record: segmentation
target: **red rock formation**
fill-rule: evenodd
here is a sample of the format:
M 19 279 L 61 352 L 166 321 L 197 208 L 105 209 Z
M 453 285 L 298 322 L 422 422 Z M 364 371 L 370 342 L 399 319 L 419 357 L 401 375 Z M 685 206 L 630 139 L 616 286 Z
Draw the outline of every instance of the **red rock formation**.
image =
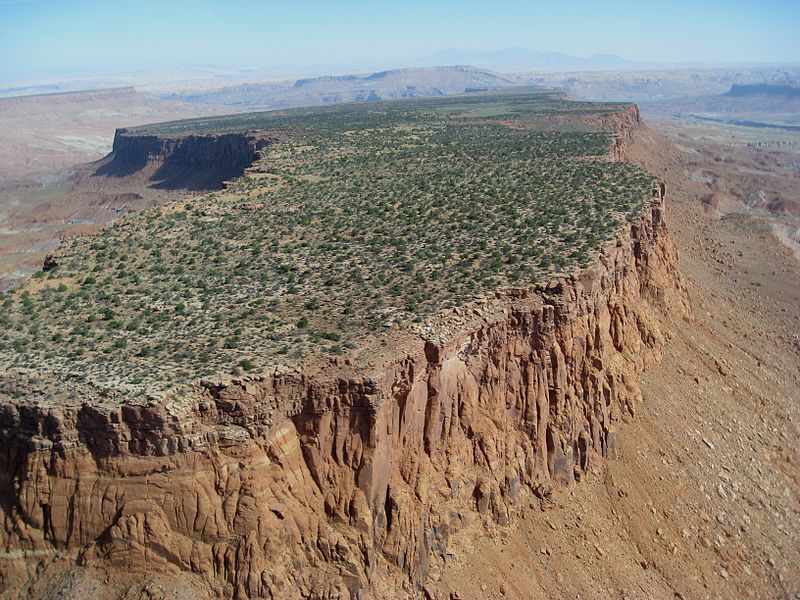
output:
M 617 131 L 617 133 L 612 151 L 612 155 L 615 160 L 622 162 L 629 162 L 627 150 L 632 140 L 633 132 L 642 127 L 642 123 L 638 107 L 633 104 L 623 106 L 619 111 L 605 115 L 600 120 L 600 127 L 604 130 L 608 130 Z
M 568 485 L 585 470 L 589 461 L 616 453 L 616 423 L 634 413 L 641 398 L 636 375 L 659 355 L 662 334 L 650 315 L 653 307 L 682 312 L 688 301 L 664 222 L 663 187 L 639 220 L 622 231 L 591 270 L 540 287 L 508 291 L 458 309 L 417 330 L 398 333 L 390 356 L 350 361 L 339 359 L 298 372 L 278 369 L 272 376 L 203 384 L 182 397 L 140 405 L 88 402 L 55 408 L 30 402 L 3 406 L 0 412 L 0 477 L 3 557 L 0 568 L 3 584 L 9 590 L 58 567 L 54 559 L 104 570 L 199 578 L 211 596 L 243 598 L 362 598 L 413 597 L 436 576 L 446 557 L 449 536 L 458 529 L 502 526 L 513 522 L 518 502 L 553 479 Z

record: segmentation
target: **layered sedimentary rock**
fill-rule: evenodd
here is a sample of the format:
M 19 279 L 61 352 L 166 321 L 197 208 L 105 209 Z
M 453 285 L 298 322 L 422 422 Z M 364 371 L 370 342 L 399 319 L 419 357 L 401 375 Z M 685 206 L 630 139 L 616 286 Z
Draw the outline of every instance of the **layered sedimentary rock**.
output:
M 58 406 L 23 401 L 0 410 L 0 476 L 3 558 L 0 569 L 5 587 L 21 585 L 57 560 L 113 571 L 158 573 L 198 579 L 211 596 L 243 598 L 336 598 L 415 597 L 435 579 L 446 557 L 449 537 L 458 529 L 505 526 L 513 522 L 519 503 L 553 481 L 571 485 L 593 459 L 615 456 L 617 424 L 634 413 L 641 398 L 636 375 L 659 355 L 662 336 L 652 310 L 684 311 L 688 302 L 664 221 L 663 185 L 639 219 L 623 229 L 590 270 L 536 287 L 506 291 L 452 311 L 414 329 L 390 334 L 384 345 L 350 360 L 334 357 L 299 370 L 278 367 L 271 375 L 204 383 L 178 397 L 137 404 L 89 402 Z
M 149 180 L 153 186 L 165 189 L 210 189 L 221 188 L 225 181 L 241 176 L 256 159 L 259 151 L 269 142 L 268 136 L 261 134 L 248 134 L 192 135 L 177 138 L 131 134 L 125 129 L 117 129 L 112 152 L 100 165 L 96 175 L 118 177 L 136 176 Z
M 612 155 L 615 160 L 622 162 L 629 162 L 628 149 L 635 133 L 643 125 L 637 105 L 626 105 L 615 112 L 607 114 L 600 118 L 600 127 L 604 130 L 613 130 L 617 132 L 612 150 Z M 663 189 L 661 193 L 663 196 Z

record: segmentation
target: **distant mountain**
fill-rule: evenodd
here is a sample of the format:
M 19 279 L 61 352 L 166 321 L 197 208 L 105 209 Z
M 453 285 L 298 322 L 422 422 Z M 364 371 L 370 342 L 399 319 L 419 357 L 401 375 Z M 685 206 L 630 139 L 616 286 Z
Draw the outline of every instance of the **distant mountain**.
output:
M 659 111 L 670 111 L 669 100 L 693 97 L 717 97 L 716 104 L 721 105 L 735 101 L 737 92 L 725 97 L 734 85 L 735 90 L 755 85 L 768 84 L 770 88 L 797 87 L 800 82 L 800 66 L 770 66 L 761 68 L 743 67 L 726 67 L 714 69 L 662 69 L 586 69 L 579 72 L 571 71 L 532 72 L 528 74 L 514 77 L 521 85 L 530 85 L 565 90 L 574 99 L 583 100 L 636 102 L 641 109 L 658 106 Z M 753 96 L 753 105 L 759 99 L 765 96 Z M 773 100 L 792 100 L 773 96 Z
M 572 69 L 625 68 L 638 64 L 614 55 L 604 54 L 596 54 L 588 58 L 581 58 L 558 52 L 541 52 L 529 49 L 516 47 L 511 47 L 492 52 L 456 49 L 449 49 L 424 58 L 418 61 L 421 65 L 468 64 L 482 68 L 495 69 L 509 71 L 518 71 L 544 69 Z
M 723 96 L 730 97 L 739 97 L 766 96 L 775 98 L 790 99 L 800 98 L 800 87 L 796 87 L 788 85 L 751 84 L 749 85 L 732 85 L 731 89 Z
M 180 99 L 191 103 L 225 105 L 247 110 L 258 109 L 274 109 L 354 102 L 376 101 L 384 99 L 439 96 L 450 94 L 507 87 L 515 85 L 514 81 L 488 71 L 466 66 L 397 69 L 366 74 L 352 74 L 311 78 L 275 83 L 250 83 L 194 93 L 169 95 L 168 99 Z

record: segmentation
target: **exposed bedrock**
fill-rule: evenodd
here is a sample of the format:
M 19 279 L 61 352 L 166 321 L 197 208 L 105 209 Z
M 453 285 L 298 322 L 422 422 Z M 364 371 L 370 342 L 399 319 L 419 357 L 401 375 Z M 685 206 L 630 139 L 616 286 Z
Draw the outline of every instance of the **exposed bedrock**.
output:
M 612 150 L 612 155 L 617 161 L 624 162 L 629 162 L 628 149 L 636 131 L 639 131 L 643 126 L 639 111 L 638 106 L 634 105 L 628 105 L 613 113 L 611 113 L 600 118 L 600 125 L 603 130 L 613 130 L 617 132 Z
M 224 182 L 243 175 L 258 157 L 258 151 L 268 144 L 268 137 L 263 134 L 235 134 L 186 136 L 174 138 L 133 134 L 125 129 L 118 129 L 115 135 L 112 153 L 101 162 L 96 172 L 97 176 L 122 177 L 132 176 L 145 179 L 152 187 L 162 189 L 188 189 L 192 190 L 215 189 L 223 187 Z
M 452 532 L 465 528 L 503 527 L 513 522 L 520 502 L 553 481 L 571 485 L 594 459 L 615 456 L 617 423 L 633 415 L 641 398 L 636 375 L 658 357 L 663 339 L 653 310 L 685 311 L 688 301 L 664 222 L 662 189 L 639 220 L 625 228 L 592 269 L 548 285 L 498 295 L 454 311 L 444 320 L 410 337 L 394 358 L 362 368 L 338 359 L 312 371 L 277 370 L 273 375 L 219 384 L 207 383 L 182 397 L 141 406 L 88 403 L 54 408 L 22 404 L 3 406 L 0 415 L 0 479 L 3 557 L 0 566 L 5 587 L 21 584 L 55 558 L 116 571 L 191 574 L 205 582 L 210 596 L 245 598 L 363 598 L 412 597 L 438 576 Z

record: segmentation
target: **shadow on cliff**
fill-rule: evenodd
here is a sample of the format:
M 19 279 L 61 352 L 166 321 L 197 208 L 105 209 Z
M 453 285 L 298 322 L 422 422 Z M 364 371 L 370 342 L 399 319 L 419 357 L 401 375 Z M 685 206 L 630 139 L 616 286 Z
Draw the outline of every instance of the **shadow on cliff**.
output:
M 176 161 L 167 160 L 156 167 L 147 159 L 134 161 L 126 160 L 118 160 L 113 158 L 103 164 L 95 171 L 94 175 L 103 177 L 143 179 L 147 186 L 153 189 L 201 191 L 220 189 L 224 188 L 224 182 L 241 177 L 252 162 L 245 164 L 233 164 L 199 168 L 193 165 L 189 165 Z
M 95 176 L 118 177 L 118 178 L 131 176 L 140 171 L 144 170 L 148 164 L 148 158 L 146 155 L 137 160 L 130 159 L 128 160 L 118 159 L 113 153 L 100 161 L 100 165 L 94 173 Z
M 245 172 L 259 157 L 259 151 L 268 143 L 265 139 L 242 135 L 204 136 L 191 136 L 180 139 L 161 139 L 154 136 L 126 136 L 124 130 L 118 134 L 114 144 L 114 151 L 99 163 L 94 176 L 116 178 L 130 178 L 153 189 L 201 191 L 223 188 L 225 182 L 242 176 Z

